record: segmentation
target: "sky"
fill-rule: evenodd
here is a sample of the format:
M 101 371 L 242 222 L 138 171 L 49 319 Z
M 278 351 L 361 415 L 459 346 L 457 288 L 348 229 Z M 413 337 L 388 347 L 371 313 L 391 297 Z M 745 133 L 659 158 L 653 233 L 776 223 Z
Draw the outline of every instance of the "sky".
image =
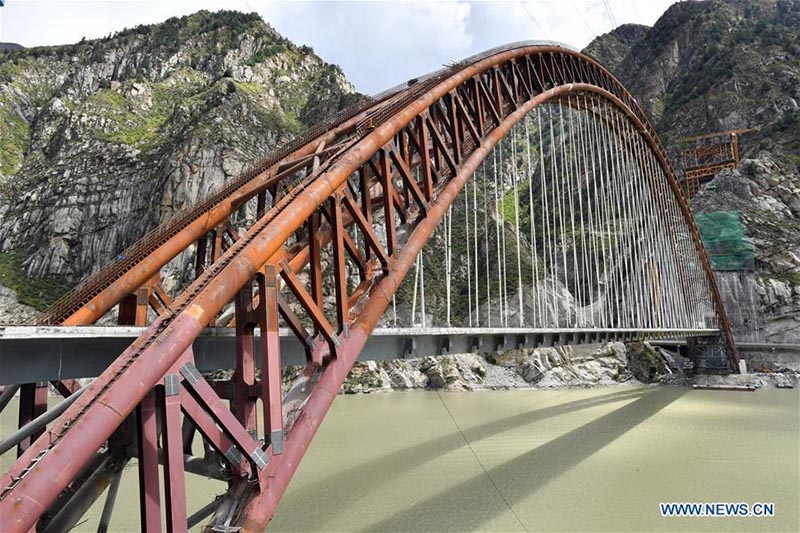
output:
M 258 13 L 282 34 L 297 44 L 311 46 L 323 60 L 339 65 L 361 93 L 372 94 L 492 47 L 511 42 L 526 40 L 553 40 L 581 49 L 594 38 L 625 22 L 652 25 L 675 0 L 617 0 L 377 1 L 166 0 L 5 0 L 5 7 L 0 7 L 0 42 L 15 42 L 25 46 L 66 44 L 104 36 L 127 27 L 160 22 L 172 16 L 182 16 L 204 9 L 210 10 L 229 9 Z

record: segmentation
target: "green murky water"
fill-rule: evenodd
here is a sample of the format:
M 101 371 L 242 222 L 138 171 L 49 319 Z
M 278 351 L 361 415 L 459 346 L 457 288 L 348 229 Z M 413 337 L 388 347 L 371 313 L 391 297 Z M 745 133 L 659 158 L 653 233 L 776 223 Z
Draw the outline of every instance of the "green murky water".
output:
M 413 392 L 338 397 L 275 514 L 270 530 L 289 531 L 800 531 L 800 391 L 765 390 L 749 393 L 650 387 L 551 391 L 509 391 L 462 393 Z M 658 502 L 775 502 L 774 518 L 661 518 Z M 138 492 L 134 465 L 126 471 L 111 527 L 116 531 L 138 531 Z M 209 501 L 223 488 L 221 483 L 190 476 L 186 483 L 193 489 L 190 513 Z M 97 503 L 77 530 L 94 531 L 103 502 Z M 12 428 L 15 408 L 8 407 L 2 417 L 3 433 Z

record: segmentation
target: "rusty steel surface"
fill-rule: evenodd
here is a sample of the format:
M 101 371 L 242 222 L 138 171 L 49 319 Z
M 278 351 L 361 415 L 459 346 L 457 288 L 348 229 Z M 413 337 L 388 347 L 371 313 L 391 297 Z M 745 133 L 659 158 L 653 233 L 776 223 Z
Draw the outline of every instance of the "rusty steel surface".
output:
M 181 215 L 180 222 L 131 250 L 142 250 L 85 284 L 56 306 L 47 319 L 69 324 L 90 323 L 150 282 L 151 291 L 141 295 L 141 303 L 158 293 L 158 270 L 189 246 L 214 238 L 194 282 L 172 302 L 158 296 L 160 316 L 21 456 L 0 481 L 0 531 L 28 531 L 44 515 L 134 411 L 138 410 L 142 524 L 154 524 L 163 511 L 171 530 L 186 529 L 186 508 L 178 504 L 159 510 L 158 459 L 154 433 L 157 411 L 162 421 L 167 497 L 176 499 L 185 488 L 178 409 L 217 450 L 231 472 L 229 490 L 215 511 L 210 527 L 260 531 L 266 524 L 353 363 L 430 235 L 474 171 L 509 130 L 535 107 L 570 94 L 588 94 L 609 102 L 632 123 L 655 156 L 689 229 L 707 277 L 732 364 L 739 358 L 701 239 L 672 167 L 650 121 L 626 89 L 602 66 L 582 54 L 559 46 L 520 44 L 488 51 L 417 81 L 403 90 L 390 91 L 371 108 L 351 113 L 292 146 L 291 150 L 203 205 L 199 213 Z M 234 400 L 229 407 L 193 365 L 192 341 L 234 300 L 238 342 Z M 278 314 L 306 345 L 307 363 L 303 375 L 282 399 L 279 379 Z M 228 216 L 250 200 L 259 202 L 259 217 L 241 235 L 224 236 Z M 347 260 L 359 268 L 360 285 L 351 293 L 342 273 Z M 269 207 L 263 193 L 284 164 L 289 165 Z M 251 335 L 255 323 L 268 338 L 260 355 L 254 352 Z M 332 268 L 325 271 L 332 283 L 322 284 L 322 248 L 331 248 Z M 267 427 L 258 428 L 253 411 L 257 397 L 263 401 Z M 258 391 L 251 362 L 258 356 L 266 373 Z M 334 314 L 325 310 L 323 287 L 333 287 Z M 278 289 L 284 284 L 297 304 L 288 306 Z M 360 232 L 361 248 L 349 239 L 345 226 Z M 297 274 L 308 264 L 310 289 Z M 396 229 L 401 223 L 411 228 L 404 238 Z M 137 321 L 135 307 L 127 313 Z
M 693 142 L 697 145 L 683 150 L 684 176 L 687 196 L 691 199 L 697 192 L 702 184 L 709 181 L 722 169 L 734 169 L 738 167 L 739 159 L 739 135 L 755 130 L 747 128 L 742 128 L 682 138 L 678 142 Z M 712 140 L 725 138 L 722 140 L 712 141 Z

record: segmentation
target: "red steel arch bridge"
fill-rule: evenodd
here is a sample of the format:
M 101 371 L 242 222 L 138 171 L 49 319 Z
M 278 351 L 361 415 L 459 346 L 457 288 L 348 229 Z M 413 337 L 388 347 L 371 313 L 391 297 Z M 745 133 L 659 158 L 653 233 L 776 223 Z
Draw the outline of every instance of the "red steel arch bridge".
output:
M 138 466 L 142 530 L 184 530 L 205 521 L 212 530 L 259 531 L 265 526 L 354 362 L 363 354 L 413 355 L 425 352 L 490 351 L 573 342 L 678 337 L 717 337 L 732 370 L 738 368 L 738 355 L 705 250 L 667 154 L 645 113 L 626 89 L 597 61 L 559 44 L 529 42 L 495 48 L 370 98 L 310 129 L 305 136 L 271 153 L 248 171 L 145 236 L 57 302 L 35 325 L 8 329 L 0 344 L 1 408 L 20 390 L 20 431 L 3 439 L 1 449 L 19 454 L 0 482 L 0 531 L 55 531 L 71 529 L 94 501 L 106 493 L 100 528 L 107 529 L 122 468 L 133 459 Z M 227 493 L 199 509 L 186 509 L 193 473 L 227 480 Z M 287 392 L 281 390 L 281 365 L 291 360 L 304 364 L 304 371 Z M 166 290 L 163 278 L 177 264 L 192 264 L 184 285 Z M 58 344 L 57 360 L 36 359 L 36 341 L 46 338 Z M 203 371 L 221 365 L 235 369 L 228 382 L 211 382 Z M 93 323 L 111 317 L 126 328 L 108 338 Z M 46 411 L 48 381 L 66 398 Z M 204 457 L 192 456 L 192 442 L 202 438 Z M 95 377 L 83 386 L 74 378 Z

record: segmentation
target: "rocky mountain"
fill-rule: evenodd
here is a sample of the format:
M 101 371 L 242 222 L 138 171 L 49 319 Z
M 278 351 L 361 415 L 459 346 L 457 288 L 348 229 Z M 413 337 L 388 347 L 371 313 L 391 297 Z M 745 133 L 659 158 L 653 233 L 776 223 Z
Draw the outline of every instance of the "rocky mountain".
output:
M 800 87 L 800 4 L 795 0 L 712 0 L 679 2 L 670 7 L 652 28 L 624 25 L 594 40 L 585 50 L 615 73 L 651 115 L 663 140 L 673 146 L 678 137 L 697 132 L 709 132 L 734 128 L 757 127 L 760 131 L 746 138 L 745 154 L 755 154 L 758 149 L 778 148 L 785 156 L 800 152 L 798 130 L 798 91 Z
M 590 44 L 584 51 L 597 59 L 607 68 L 613 72 L 617 73 L 633 47 L 643 39 L 650 31 L 650 27 L 637 24 L 624 24 L 614 29 L 613 31 L 595 39 Z
M 0 307 L 22 304 L 42 309 L 83 276 L 95 270 L 142 235 L 229 178 L 237 176 L 245 166 L 321 119 L 361 98 L 337 66 L 323 62 L 310 48 L 293 45 L 255 14 L 202 11 L 188 17 L 172 18 L 160 24 L 132 28 L 100 39 L 65 46 L 0 50 L 0 285 Z M 31 308 L 14 307 L 26 317 Z
M 0 220 L 0 310 L 0 321 L 25 319 L 146 232 L 223 181 L 237 175 L 245 165 L 314 122 L 360 98 L 336 66 L 326 64 L 309 49 L 293 45 L 255 15 L 200 12 L 191 16 L 127 30 L 105 38 L 68 46 L 0 51 Z M 680 136 L 737 127 L 759 128 L 743 137 L 741 169 L 720 176 L 694 199 L 696 213 L 737 210 L 755 249 L 756 271 L 717 273 L 740 336 L 789 341 L 800 338 L 800 237 L 800 111 L 798 107 L 800 81 L 799 0 L 712 0 L 674 4 L 652 28 L 626 24 L 592 42 L 586 50 L 616 73 L 648 111 L 679 167 Z M 448 276 L 432 275 L 445 271 L 445 233 L 441 227 L 425 251 L 427 323 L 441 325 L 448 310 L 445 279 L 451 279 L 453 324 L 466 323 L 469 273 L 464 266 L 466 208 L 459 202 L 452 211 L 453 264 Z M 415 306 L 415 276 L 411 273 L 395 301 L 400 325 L 419 322 L 421 302 Z M 555 283 L 547 291 L 546 301 L 567 311 L 578 304 L 569 286 Z M 514 204 L 510 190 L 501 192 L 507 241 L 516 238 L 506 208 Z M 526 248 L 521 253 L 523 283 L 530 284 L 531 253 Z M 499 288 L 494 276 L 479 280 L 496 297 Z M 522 183 L 519 195 L 521 212 L 526 214 L 528 190 Z M 500 249 L 491 231 L 481 248 Z M 495 225 L 494 214 L 480 210 L 474 214 Z M 516 287 L 516 273 L 510 269 L 507 286 Z M 508 139 L 507 152 L 525 139 Z M 516 262 L 514 247 L 508 249 L 509 264 Z M 486 200 L 478 190 L 477 206 Z M 383 320 L 393 324 L 392 310 Z
M 625 25 L 595 39 L 585 51 L 610 68 L 647 110 L 679 168 L 682 146 L 677 140 L 682 136 L 738 128 L 753 128 L 758 130 L 741 136 L 742 161 L 736 171 L 723 171 L 693 199 L 692 207 L 696 214 L 720 211 L 737 211 L 755 252 L 755 270 L 716 272 L 739 338 L 796 343 L 800 338 L 800 148 L 800 3 L 796 0 L 711 0 L 680 2 L 670 7 L 652 28 Z

